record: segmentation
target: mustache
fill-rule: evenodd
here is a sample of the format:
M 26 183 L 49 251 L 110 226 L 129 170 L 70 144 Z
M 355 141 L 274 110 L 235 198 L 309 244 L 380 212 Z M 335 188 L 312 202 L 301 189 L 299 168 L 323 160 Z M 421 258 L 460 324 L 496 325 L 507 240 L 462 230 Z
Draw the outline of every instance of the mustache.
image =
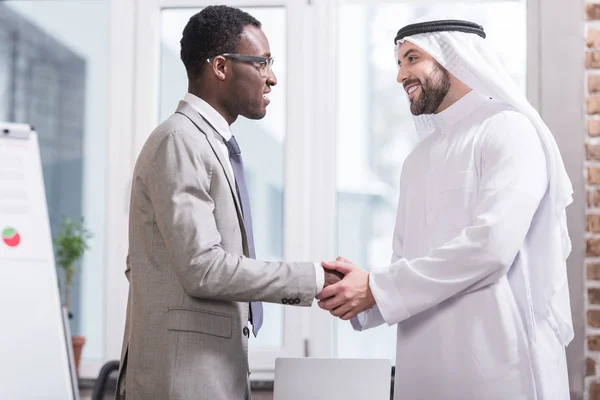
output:
M 420 80 L 416 79 L 413 79 L 405 81 L 403 85 L 406 90 L 406 87 L 412 84 L 421 84 Z

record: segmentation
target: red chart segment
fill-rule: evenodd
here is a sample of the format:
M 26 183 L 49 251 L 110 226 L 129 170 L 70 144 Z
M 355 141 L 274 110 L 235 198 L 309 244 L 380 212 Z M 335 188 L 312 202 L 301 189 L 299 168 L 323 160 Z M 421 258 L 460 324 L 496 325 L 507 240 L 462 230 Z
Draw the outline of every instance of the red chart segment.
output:
M 10 247 L 17 247 L 20 243 L 21 239 L 19 234 L 17 230 L 11 227 L 7 227 L 2 230 L 2 241 L 7 245 Z

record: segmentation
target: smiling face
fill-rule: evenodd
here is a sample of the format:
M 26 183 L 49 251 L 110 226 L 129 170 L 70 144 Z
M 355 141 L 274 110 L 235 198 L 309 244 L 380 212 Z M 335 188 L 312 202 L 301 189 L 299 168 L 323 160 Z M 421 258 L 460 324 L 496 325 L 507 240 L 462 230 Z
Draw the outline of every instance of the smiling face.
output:
M 268 94 L 277 83 L 277 79 L 273 71 L 262 73 L 260 64 L 230 59 L 226 61 L 231 65 L 232 74 L 229 86 L 230 92 L 225 101 L 233 114 L 241 115 L 250 119 L 260 119 L 265 116 L 267 107 L 270 102 Z M 268 39 L 260 28 L 248 25 L 244 29 L 236 53 L 267 58 L 271 56 Z
M 450 73 L 432 57 L 417 46 L 410 42 L 406 41 L 399 46 L 398 53 L 398 65 L 399 69 L 397 77 L 397 81 L 403 85 L 410 102 L 410 110 L 413 115 L 429 114 L 433 114 L 440 111 L 443 107 L 444 100 L 447 98 L 452 85 Z

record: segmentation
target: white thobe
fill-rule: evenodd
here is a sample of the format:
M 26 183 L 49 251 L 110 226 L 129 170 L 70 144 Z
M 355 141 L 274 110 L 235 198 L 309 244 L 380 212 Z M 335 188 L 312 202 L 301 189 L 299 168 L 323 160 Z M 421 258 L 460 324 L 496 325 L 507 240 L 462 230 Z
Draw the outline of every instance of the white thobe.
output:
M 532 245 L 530 227 L 541 204 L 548 200 L 546 194 L 548 186 L 544 153 L 534 127 L 526 117 L 501 102 L 471 92 L 435 117 L 436 130 L 421 142 L 407 158 L 403 167 L 391 266 L 371 270 L 369 283 L 377 305 L 351 321 L 357 331 L 385 324 L 397 326 L 397 345 L 395 383 L 395 400 L 499 400 L 569 399 L 565 352 L 552 316 L 537 319 L 533 325 L 526 322 L 530 311 L 517 301 L 518 295 L 527 284 L 527 262 L 543 249 Z M 521 275 L 510 276 L 517 269 Z

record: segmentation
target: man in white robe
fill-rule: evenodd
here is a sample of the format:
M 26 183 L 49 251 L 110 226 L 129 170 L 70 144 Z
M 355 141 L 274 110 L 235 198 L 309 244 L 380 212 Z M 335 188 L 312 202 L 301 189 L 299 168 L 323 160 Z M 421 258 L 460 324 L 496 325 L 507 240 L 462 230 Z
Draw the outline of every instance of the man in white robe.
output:
M 356 331 L 385 324 L 397 326 L 397 348 L 395 378 L 395 400 L 500 400 L 569 399 L 565 347 L 573 338 L 566 270 L 570 244 L 566 228 L 565 208 L 571 201 L 572 189 L 555 142 L 547 127 L 486 47 L 484 28 L 472 23 L 451 20 L 414 24 L 401 29 L 395 40 L 399 70 L 397 79 L 406 90 L 421 142 L 408 157 L 403 165 L 391 265 L 366 272 L 342 257 L 322 265 L 347 274 L 342 281 L 323 290 L 318 297 L 322 308 L 343 319 L 350 319 Z

